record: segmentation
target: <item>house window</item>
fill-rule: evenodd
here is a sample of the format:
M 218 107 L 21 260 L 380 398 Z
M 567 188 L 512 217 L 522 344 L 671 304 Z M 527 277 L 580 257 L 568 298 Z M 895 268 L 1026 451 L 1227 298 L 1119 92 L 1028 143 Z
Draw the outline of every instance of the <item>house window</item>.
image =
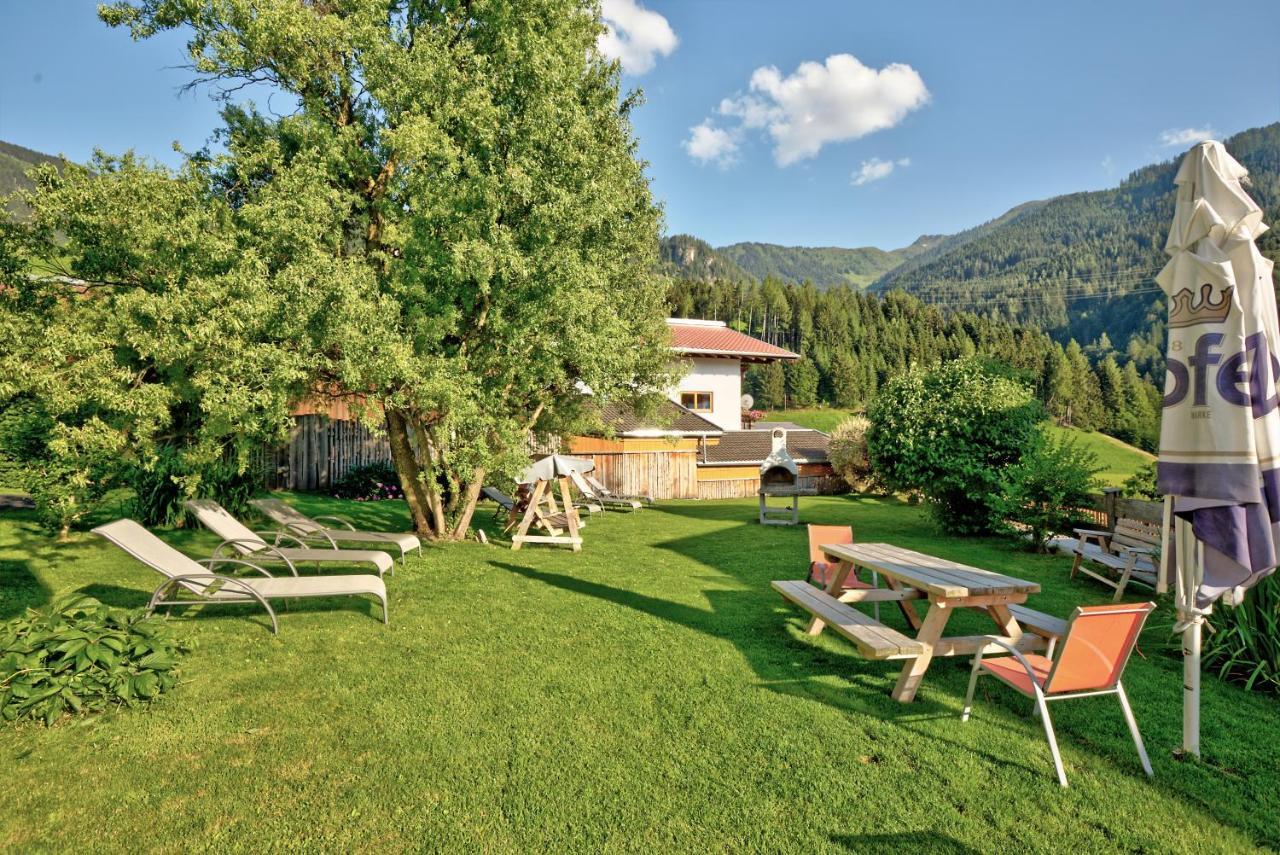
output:
M 708 392 L 681 392 L 681 405 L 686 408 L 695 411 L 701 411 L 708 412 L 712 410 L 712 393 Z

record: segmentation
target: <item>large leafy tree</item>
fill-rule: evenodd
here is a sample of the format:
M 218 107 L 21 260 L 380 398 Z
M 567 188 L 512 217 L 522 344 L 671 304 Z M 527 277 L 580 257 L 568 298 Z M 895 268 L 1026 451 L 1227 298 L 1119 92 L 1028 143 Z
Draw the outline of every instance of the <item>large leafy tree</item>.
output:
M 152 438 L 175 427 L 182 401 L 198 415 L 188 426 L 210 448 L 241 443 L 251 434 L 279 434 L 289 402 L 306 392 L 358 394 L 365 418 L 384 423 L 417 531 L 438 540 L 463 537 L 484 479 L 527 462 L 529 432 L 562 430 L 582 420 L 583 386 L 599 397 L 640 401 L 658 394 L 670 371 L 660 289 L 647 279 L 660 227 L 628 118 L 636 97 L 621 95 L 618 65 L 604 61 L 594 48 L 601 26 L 595 4 L 586 0 L 459 0 L 142 0 L 103 5 L 101 17 L 143 39 L 167 29 L 184 28 L 196 77 L 228 100 L 245 86 L 266 86 L 293 99 L 297 108 L 282 118 L 229 104 L 217 151 L 191 156 L 181 174 L 107 160 L 73 178 L 78 193 L 101 194 L 98 230 L 113 250 L 103 254 L 92 240 L 59 244 L 68 227 L 94 218 L 84 208 L 35 200 L 46 256 L 58 255 L 76 277 L 106 284 L 104 301 L 47 299 L 80 337 L 79 317 L 94 317 L 80 361 L 92 350 L 100 363 L 77 370 L 127 396 L 138 370 L 154 395 L 145 425 L 120 413 L 111 440 Z M 148 303 L 155 340 L 126 345 L 123 357 L 105 346 L 108 302 Z M 139 245 L 109 232 L 125 216 L 147 238 Z M 219 337 L 201 350 L 179 323 L 188 322 Z M 133 171 L 114 196 L 103 179 Z M 115 196 L 141 197 L 126 211 Z M 145 328 L 143 312 L 126 321 Z

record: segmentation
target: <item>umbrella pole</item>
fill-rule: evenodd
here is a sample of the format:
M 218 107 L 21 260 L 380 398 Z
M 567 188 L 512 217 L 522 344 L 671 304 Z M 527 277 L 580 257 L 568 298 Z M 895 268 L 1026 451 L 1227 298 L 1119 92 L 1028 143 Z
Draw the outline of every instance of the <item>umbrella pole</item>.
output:
M 1196 588 L 1191 582 L 1199 576 L 1194 573 L 1195 563 L 1203 560 L 1202 546 L 1195 540 L 1191 524 L 1184 520 L 1175 518 L 1175 560 L 1178 565 L 1177 592 L 1179 620 L 1184 622 L 1183 639 L 1184 673 L 1183 752 L 1200 758 L 1200 708 L 1202 617 L 1195 609 Z

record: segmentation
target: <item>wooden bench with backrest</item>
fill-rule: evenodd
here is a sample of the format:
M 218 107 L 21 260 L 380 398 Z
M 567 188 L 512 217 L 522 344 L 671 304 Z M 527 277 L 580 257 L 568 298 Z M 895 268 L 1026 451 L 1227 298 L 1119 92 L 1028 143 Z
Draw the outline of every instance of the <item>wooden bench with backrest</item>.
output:
M 820 623 L 815 624 L 819 632 L 824 624 L 852 643 L 865 658 L 879 660 L 914 658 L 925 653 L 925 646 L 920 642 L 856 610 L 851 606 L 820 590 L 803 580 L 771 581 L 771 587 L 785 599 L 813 615 Z M 809 631 L 813 635 L 814 630 L 812 625 Z
M 1161 528 L 1159 524 L 1122 516 L 1117 521 L 1114 531 L 1079 528 L 1075 530 L 1077 537 L 1071 574 L 1072 579 L 1080 571 L 1116 589 L 1114 600 L 1119 602 L 1129 581 L 1134 581 L 1155 589 L 1158 581 L 1157 553 L 1161 544 Z M 1106 572 L 1098 572 L 1089 568 L 1087 562 L 1106 568 Z

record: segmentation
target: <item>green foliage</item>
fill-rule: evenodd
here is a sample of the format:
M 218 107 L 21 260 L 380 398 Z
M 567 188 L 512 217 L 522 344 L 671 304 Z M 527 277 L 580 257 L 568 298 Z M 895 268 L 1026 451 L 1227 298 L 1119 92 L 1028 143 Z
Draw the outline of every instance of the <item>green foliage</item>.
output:
M 350 468 L 333 488 L 333 495 L 338 498 L 353 499 L 359 501 L 365 501 L 403 498 L 403 493 L 395 467 L 383 462 L 375 462 Z
M 106 492 L 112 476 L 118 469 L 118 462 L 111 449 L 77 444 L 74 428 L 84 426 L 86 421 L 80 413 L 73 414 L 64 422 L 55 421 L 39 401 L 26 395 L 13 398 L 0 406 L 0 483 L 27 491 L 34 500 L 38 516 L 45 528 L 65 538 L 72 526 L 92 511 Z
M 33 222 L 2 242 L 0 256 L 28 265 L 60 256 L 94 299 L 68 301 L 62 281 L 18 282 L 0 297 L 0 386 L 32 365 L 31 380 L 13 381 L 48 398 L 51 417 L 62 420 L 72 407 L 92 409 L 98 418 L 84 439 L 115 446 L 130 464 L 149 471 L 161 445 L 176 441 L 193 467 L 232 458 L 243 468 L 253 447 L 283 437 L 292 403 L 320 389 L 357 390 L 367 399 L 366 418 L 383 417 L 418 532 L 432 538 L 459 539 L 465 534 L 480 483 L 526 465 L 528 433 L 556 434 L 580 406 L 581 386 L 622 405 L 659 394 L 672 378 L 660 283 L 652 277 L 661 218 L 636 151 L 630 113 L 640 98 L 621 91 L 619 67 L 595 50 L 602 27 L 597 7 L 572 0 L 533 0 L 523 3 L 426 4 L 404 0 L 315 4 L 122 0 L 100 6 L 102 20 L 141 39 L 172 29 L 184 32 L 195 73 L 226 96 L 250 82 L 270 87 L 299 105 L 286 116 L 266 116 L 250 106 L 228 103 L 212 151 L 190 154 L 176 173 L 129 157 L 99 157 L 87 168 L 45 169 L 36 181 Z
M 1209 621 L 1213 630 L 1205 635 L 1202 652 L 1203 668 L 1216 672 L 1221 679 L 1241 684 L 1248 690 L 1280 694 L 1280 576 L 1274 573 L 1246 592 L 1243 602 L 1235 608 L 1220 606 L 1215 609 Z
M 746 387 L 755 399 L 755 406 L 765 410 L 780 409 L 786 407 L 786 375 L 782 364 L 778 362 L 771 362 L 763 366 L 754 366 L 747 371 Z
M 1069 532 L 1086 520 L 1080 509 L 1088 507 L 1098 486 L 1095 475 L 1098 471 L 1096 457 L 1070 439 L 1048 438 L 1041 435 L 1024 451 L 1020 460 L 1004 468 L 1000 475 L 994 506 L 1000 517 L 1010 525 L 1011 533 L 1020 538 L 1030 535 L 1030 545 L 1037 551 L 1044 551 L 1050 538 L 1056 534 Z
M 1155 461 L 1149 461 L 1121 484 L 1122 494 L 1127 497 L 1156 501 L 1160 501 L 1162 497 L 1158 489 L 1157 468 Z
M 871 462 L 877 477 L 894 491 L 919 491 L 928 499 L 943 529 L 952 533 L 971 534 L 992 532 L 999 526 L 1004 471 L 1039 441 L 1038 424 L 1044 412 L 1027 387 L 995 372 L 980 360 L 953 361 L 933 370 L 914 369 L 887 384 L 869 410 L 870 427 L 866 435 Z
M 187 516 L 182 504 L 189 499 L 213 499 L 233 514 L 238 515 L 248 510 L 248 502 L 262 487 L 261 473 L 251 468 L 242 468 L 233 461 L 223 460 L 208 464 L 192 465 L 178 449 L 163 448 L 149 468 L 134 467 L 125 476 L 134 492 L 130 505 L 129 516 L 147 525 L 175 527 L 183 524 Z
M 797 407 L 811 407 L 817 403 L 819 376 L 816 368 L 810 360 L 800 359 L 788 365 L 786 371 L 787 390 L 789 395 L 788 403 Z
M 28 609 L 25 615 L 0 626 L 0 718 L 9 722 L 30 718 L 50 725 L 65 715 L 99 711 L 118 706 L 132 707 L 149 702 L 177 686 L 179 658 L 191 645 L 175 640 L 163 618 L 145 615 L 145 611 L 111 608 L 86 595 L 70 594 L 43 609 Z
M 835 472 L 855 491 L 865 490 L 869 485 L 873 473 L 867 447 L 866 434 L 870 424 L 869 420 L 863 416 L 851 416 L 843 421 L 831 431 L 829 446 L 829 458 Z

